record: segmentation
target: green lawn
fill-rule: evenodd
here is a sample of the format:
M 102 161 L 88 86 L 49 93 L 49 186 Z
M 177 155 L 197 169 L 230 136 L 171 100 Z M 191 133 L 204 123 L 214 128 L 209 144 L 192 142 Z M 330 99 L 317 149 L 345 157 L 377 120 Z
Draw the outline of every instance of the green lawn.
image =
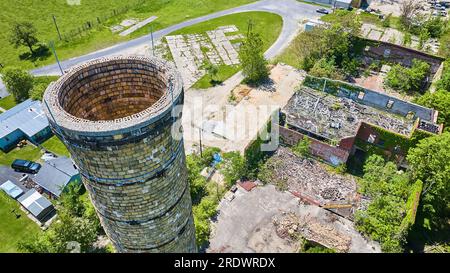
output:
M 25 21 L 32 22 L 37 28 L 39 41 L 47 44 L 51 40 L 56 41 L 56 50 L 60 59 L 65 59 L 77 56 L 112 45 L 116 43 L 141 36 L 149 33 L 149 26 L 145 27 L 133 33 L 127 37 L 122 37 L 111 32 L 109 28 L 128 18 L 145 19 L 154 15 L 158 17 L 152 24 L 155 31 L 186 20 L 222 10 L 254 2 L 256 0 L 205 0 L 201 1 L 191 0 L 131 0 L 127 1 L 113 0 L 91 1 L 81 0 L 80 5 L 69 5 L 67 0 L 40 1 L 32 0 L 1 0 L 0 5 L 0 29 L 0 48 L 2 48 L 2 54 L 0 58 L 0 63 L 6 66 L 12 65 L 27 68 L 31 68 L 53 63 L 54 59 L 50 51 L 43 51 L 39 56 L 27 57 L 28 49 L 24 47 L 16 49 L 8 42 L 9 29 L 11 24 L 16 21 Z M 91 30 L 84 32 L 83 37 L 76 37 L 67 42 L 60 42 L 51 15 L 55 14 L 60 32 L 64 34 L 80 28 L 88 21 L 97 23 L 97 17 L 102 18 L 111 15 L 115 11 L 123 8 L 129 6 L 128 11 L 115 15 L 95 26 Z
M 20 148 L 16 148 L 7 153 L 0 151 L 0 165 L 5 165 L 10 166 L 12 162 L 16 159 L 22 159 L 34 161 L 38 161 L 42 155 L 43 153 L 40 148 L 36 147 L 32 145 L 29 144 L 24 147 L 19 149 Z
M 1 99 L 0 100 L 0 107 L 1 107 L 6 110 L 7 110 L 13 107 L 17 104 L 15 101 L 14 96 L 10 95 L 5 97 Z
M 264 44 L 264 51 L 268 49 L 277 39 L 281 31 L 283 22 L 281 17 L 276 14 L 265 12 L 244 12 L 246 13 L 241 13 L 229 15 L 214 19 L 188 27 L 181 29 L 170 34 L 172 35 L 200 33 L 204 33 L 207 31 L 212 30 L 220 26 L 231 25 L 235 25 L 239 30 L 239 32 L 229 34 L 229 35 L 242 34 L 246 34 L 248 24 L 248 20 L 251 20 L 253 24 L 253 31 L 260 34 Z M 215 81 L 217 82 L 221 82 L 227 79 L 240 70 L 240 66 L 231 66 L 221 65 L 219 68 L 219 72 Z M 206 75 L 194 84 L 193 88 L 207 88 L 212 86 L 210 76 Z
M 214 83 L 220 83 L 224 81 L 232 76 L 240 70 L 240 66 L 238 65 L 234 65 L 230 66 L 226 65 L 220 65 L 219 68 L 218 72 L 213 81 L 209 75 L 205 75 L 196 82 L 192 87 L 194 88 L 201 89 L 205 89 L 213 86 Z
M 52 137 L 45 141 L 42 145 L 44 148 L 56 154 L 56 155 L 70 157 L 70 153 L 69 152 L 65 146 L 56 136 L 52 136 Z
M 0 253 L 4 253 L 19 252 L 17 246 L 18 242 L 25 240 L 42 231 L 41 230 L 38 225 L 28 218 L 25 213 L 21 210 L 18 202 L 8 196 L 2 191 L 0 191 Z M 12 211 L 13 209 L 17 214 L 21 214 L 18 219 Z

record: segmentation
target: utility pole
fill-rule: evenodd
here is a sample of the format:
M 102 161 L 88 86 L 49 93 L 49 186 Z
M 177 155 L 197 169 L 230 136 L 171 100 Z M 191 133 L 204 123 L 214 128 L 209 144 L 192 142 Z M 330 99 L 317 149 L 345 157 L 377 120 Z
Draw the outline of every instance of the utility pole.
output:
M 248 25 L 247 36 L 248 38 L 249 34 L 252 30 L 252 28 L 253 24 L 251 19 L 249 19 L 247 23 Z
M 154 57 L 155 55 L 154 46 L 153 31 L 153 25 L 150 25 L 151 38 L 152 44 L 152 51 Z
M 203 129 L 199 128 L 199 136 L 200 150 L 200 155 L 202 158 L 202 130 Z
M 64 76 L 64 73 L 58 58 L 54 47 L 54 42 L 52 41 L 50 41 L 50 46 L 57 62 L 59 68 L 62 76 L 63 74 Z
M 60 42 L 62 40 L 60 32 L 56 21 L 56 17 L 53 15 L 52 14 L 53 21 L 55 25 L 59 38 Z

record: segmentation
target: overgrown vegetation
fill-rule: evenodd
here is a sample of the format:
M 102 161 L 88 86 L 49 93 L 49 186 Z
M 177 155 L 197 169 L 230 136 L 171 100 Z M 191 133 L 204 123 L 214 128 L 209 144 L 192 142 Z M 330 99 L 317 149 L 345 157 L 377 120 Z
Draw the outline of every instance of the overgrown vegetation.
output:
M 445 216 L 449 217 L 450 191 L 450 170 L 449 166 L 450 158 L 450 132 L 446 132 L 441 135 L 430 137 L 423 140 L 414 148 L 410 151 L 407 158 L 411 168 L 414 179 L 421 179 L 424 183 L 423 209 L 433 220 Z
M 380 242 L 384 252 L 401 252 L 406 241 L 405 235 L 402 229 L 402 221 L 405 214 L 409 209 L 405 205 L 411 192 L 411 184 L 408 175 L 402 172 L 397 172 L 397 166 L 391 162 L 386 163 L 382 157 L 377 155 L 374 155 L 368 158 L 364 167 L 364 175 L 362 180 L 360 180 L 360 192 L 372 199 L 371 200 L 366 210 L 357 211 L 355 215 L 355 220 L 358 230 L 368 235 L 373 239 Z
M 305 157 L 309 156 L 310 152 L 310 148 L 311 142 L 310 138 L 304 137 L 299 141 L 298 141 L 296 145 L 295 145 L 291 148 L 294 154 L 300 157 Z
M 396 90 L 398 90 L 412 94 L 421 90 L 425 80 L 430 71 L 430 65 L 426 62 L 415 59 L 413 59 L 411 68 L 404 67 L 399 64 L 395 64 L 387 74 L 385 79 L 384 84 Z
M 59 199 L 56 205 L 58 213 L 58 217 L 45 232 L 37 234 L 34 238 L 20 242 L 19 249 L 26 252 L 39 253 L 65 253 L 73 251 L 73 241 L 80 245 L 80 252 L 97 252 L 93 245 L 99 234 L 104 234 L 99 220 L 91 203 L 87 202 L 82 202 L 81 197 L 84 190 L 83 185 L 72 183 L 67 186 L 67 190 Z
M 450 92 L 442 89 L 439 89 L 433 93 L 429 92 L 420 97 L 416 99 L 416 103 L 433 109 L 439 111 L 438 115 L 437 124 L 444 124 L 444 130 L 448 130 L 450 126 Z
M 320 26 L 316 27 L 311 31 L 306 31 L 299 34 L 288 49 L 284 52 L 279 60 L 305 70 L 311 74 L 320 77 L 327 77 L 335 79 L 344 79 L 345 77 L 357 74 L 360 61 L 358 57 L 362 48 L 361 40 L 356 36 L 360 33 L 361 21 L 351 13 L 344 11 L 335 11 L 334 15 L 337 19 L 332 23 L 330 27 L 324 27 Z
M 59 76 L 43 76 L 35 77 L 26 71 L 22 69 L 11 67 L 7 68 L 3 69 L 2 74 L 3 72 L 2 79 L 8 91 L 11 93 L 15 103 L 19 103 L 29 98 L 36 100 L 41 100 L 44 92 L 49 84 L 53 81 L 57 80 Z
M 209 240 L 210 230 L 210 222 L 217 212 L 218 203 L 226 191 L 239 179 L 245 175 L 245 159 L 237 152 L 221 153 L 219 148 L 207 148 L 202 151 L 202 156 L 195 154 L 188 155 L 186 158 L 188 173 L 188 180 L 190 184 L 190 190 L 193 203 L 193 210 L 196 233 L 197 246 L 201 248 L 205 247 Z M 221 154 L 222 161 L 215 167 L 223 174 L 225 183 L 221 185 L 213 181 L 207 181 L 205 177 L 200 174 L 203 169 L 210 167 L 214 160 L 214 154 Z
M 263 48 L 263 42 L 259 33 L 249 32 L 247 36 L 243 41 L 240 47 L 239 52 L 239 58 L 241 65 L 243 74 L 245 78 L 244 81 L 251 84 L 256 84 L 260 83 L 268 77 L 269 71 L 267 65 L 267 61 L 265 60 Z

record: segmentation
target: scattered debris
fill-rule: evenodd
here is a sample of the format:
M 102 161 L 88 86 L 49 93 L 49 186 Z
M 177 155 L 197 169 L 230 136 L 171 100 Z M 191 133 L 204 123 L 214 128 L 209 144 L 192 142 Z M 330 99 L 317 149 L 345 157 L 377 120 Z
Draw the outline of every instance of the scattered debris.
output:
M 350 99 L 336 96 L 308 88 L 303 86 L 290 100 L 284 109 L 287 115 L 288 123 L 308 131 L 324 137 L 328 139 L 340 139 L 355 135 L 361 121 L 381 127 L 387 130 L 408 136 L 413 128 L 414 120 L 409 120 L 405 118 L 358 103 Z M 331 107 L 334 105 L 339 105 L 339 107 Z
M 289 240 L 298 240 L 302 237 L 310 241 L 313 241 L 328 248 L 336 250 L 340 252 L 346 252 L 349 250 L 351 242 L 351 237 L 346 235 L 341 232 L 337 231 L 335 227 L 331 224 L 333 219 L 329 219 L 328 223 L 323 223 L 316 219 L 310 216 L 301 217 L 292 212 L 283 212 L 279 215 L 275 216 L 272 221 L 276 229 L 277 235 L 281 238 Z
M 218 27 L 216 30 L 207 31 L 206 34 L 198 34 L 176 35 L 166 36 L 167 43 L 173 58 L 182 76 L 186 88 L 190 87 L 206 73 L 202 67 L 206 59 L 213 64 L 218 65 L 222 64 L 229 65 L 235 65 L 239 63 L 238 54 L 236 50 L 231 43 L 232 40 L 243 38 L 240 34 L 228 36 L 224 33 L 235 32 L 239 31 L 235 25 Z
M 299 157 L 294 154 L 287 148 L 283 147 L 279 148 L 269 161 L 278 162 L 273 165 L 274 176 L 286 182 L 289 191 L 298 193 L 310 199 L 312 203 L 323 205 L 330 203 L 338 204 L 351 203 L 355 200 L 356 190 L 356 181 L 351 177 L 329 172 L 322 163 L 304 158 Z

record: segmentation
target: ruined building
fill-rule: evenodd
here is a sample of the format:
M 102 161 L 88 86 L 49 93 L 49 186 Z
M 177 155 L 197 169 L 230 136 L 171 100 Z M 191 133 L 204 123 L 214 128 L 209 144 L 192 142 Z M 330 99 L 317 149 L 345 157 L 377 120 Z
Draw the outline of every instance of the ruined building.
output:
M 381 93 L 354 85 L 348 83 L 321 78 L 316 78 L 308 75 L 300 88 L 290 99 L 287 104 L 282 110 L 282 123 L 280 129 L 281 141 L 291 145 L 296 143 L 306 135 L 312 142 L 310 148 L 313 155 L 317 156 L 334 165 L 345 164 L 350 156 L 362 157 L 366 152 L 382 154 L 402 167 L 406 167 L 406 156 L 409 148 L 413 146 L 423 137 L 442 133 L 443 125 L 437 123 L 438 112 L 434 110 Z
M 102 225 L 118 252 L 196 252 L 195 235 L 183 143 L 181 135 L 181 127 L 173 126 L 180 123 L 181 111 L 177 106 L 183 104 L 183 92 L 182 81 L 174 66 L 158 59 L 152 58 L 119 56 L 94 60 L 75 67 L 49 86 L 44 95 L 44 108 L 53 132 L 64 142 L 79 170 L 90 197 L 100 218 Z

